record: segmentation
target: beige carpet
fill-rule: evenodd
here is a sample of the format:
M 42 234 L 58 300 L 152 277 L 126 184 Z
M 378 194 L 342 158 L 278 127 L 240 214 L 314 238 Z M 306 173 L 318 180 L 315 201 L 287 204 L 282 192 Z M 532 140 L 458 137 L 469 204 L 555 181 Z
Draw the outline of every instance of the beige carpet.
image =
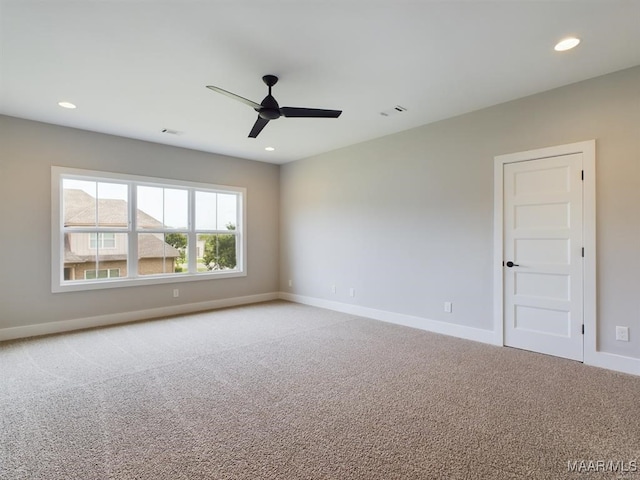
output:
M 269 303 L 0 344 L 0 479 L 485 479 L 640 478 L 633 462 L 640 464 L 640 378 L 585 366 L 579 363 L 512 349 L 494 347 L 292 303 Z

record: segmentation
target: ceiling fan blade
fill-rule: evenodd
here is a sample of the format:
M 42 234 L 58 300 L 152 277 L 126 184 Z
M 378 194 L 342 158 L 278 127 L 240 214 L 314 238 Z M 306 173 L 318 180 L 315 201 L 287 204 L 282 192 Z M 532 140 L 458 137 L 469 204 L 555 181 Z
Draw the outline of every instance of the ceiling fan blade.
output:
M 286 117 L 293 117 L 316 118 L 338 118 L 342 112 L 341 110 L 335 110 L 319 109 L 309 108 L 287 107 L 281 107 L 280 110 L 281 114 Z
M 257 120 L 248 136 L 250 138 L 256 138 L 258 135 L 269 122 L 270 121 L 259 116 L 258 116 Z
M 255 109 L 259 109 L 262 108 L 260 104 L 225 90 L 218 87 L 212 86 L 205 86 L 207 88 L 241 102 Z

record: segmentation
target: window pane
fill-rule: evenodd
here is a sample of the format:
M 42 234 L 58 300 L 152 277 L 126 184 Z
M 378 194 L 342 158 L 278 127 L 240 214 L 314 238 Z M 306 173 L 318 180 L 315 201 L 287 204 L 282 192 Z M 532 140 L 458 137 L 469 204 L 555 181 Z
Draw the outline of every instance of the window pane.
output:
M 63 218 L 64 226 L 91 226 L 96 225 L 96 213 L 97 183 L 92 181 L 86 181 L 67 179 L 63 179 Z
M 237 265 L 236 256 L 237 247 L 236 244 L 236 235 L 232 234 L 199 234 L 197 237 L 198 247 L 201 246 L 203 253 L 202 261 L 198 261 L 198 271 L 225 270 L 235 270 Z
M 116 249 L 116 240 L 117 234 L 110 232 L 106 232 L 104 233 L 89 233 L 89 247 L 91 250 L 100 249 Z
M 196 230 L 216 230 L 216 225 L 217 199 L 217 194 L 209 192 L 196 191 L 195 196 L 195 206 Z
M 177 229 L 188 229 L 188 190 L 168 189 L 167 187 L 164 191 L 164 223 L 166 228 Z
M 97 233 L 66 233 L 64 236 L 64 247 L 63 254 L 64 268 L 69 270 L 65 275 L 71 281 L 95 278 L 95 272 L 97 261 Z M 89 271 L 89 277 L 85 276 L 85 271 Z
M 163 188 L 143 186 L 137 186 L 137 223 L 139 229 L 163 229 Z
M 65 233 L 64 240 L 64 281 L 92 280 L 110 277 L 109 273 L 105 274 L 101 270 L 116 269 L 120 272 L 118 276 L 127 276 L 127 264 L 128 234 L 124 233 L 102 232 L 92 232 L 76 233 Z
M 137 220 L 139 229 L 188 229 L 188 191 L 181 189 L 174 189 L 158 187 L 137 186 L 137 203 L 138 207 Z
M 91 270 L 86 270 L 84 273 L 86 280 L 90 280 L 110 278 L 115 278 L 119 277 L 120 270 L 116 268 L 117 269 L 101 269 L 96 271 L 95 269 Z M 96 274 L 97 271 L 97 276 Z
M 97 218 L 99 226 L 116 227 L 124 227 L 128 226 L 128 188 L 126 184 L 98 182 L 97 185 Z
M 80 180 L 63 179 L 63 200 L 64 226 L 128 226 L 128 189 L 126 184 L 109 183 Z
M 145 275 L 171 274 L 182 273 L 187 273 L 188 269 L 187 248 L 187 234 L 142 233 L 138 235 L 138 275 Z
M 116 234 L 114 233 L 101 233 L 100 235 L 99 233 L 100 241 L 100 247 L 104 249 L 111 249 L 116 248 Z
M 188 235 L 180 233 L 168 233 L 164 235 L 164 240 L 167 245 L 165 247 L 165 258 L 174 255 L 177 251 L 178 255 L 174 262 L 174 273 L 188 273 Z
M 128 247 L 128 234 L 124 233 L 118 233 L 106 232 L 97 234 L 97 249 L 92 253 L 97 254 L 98 260 L 100 264 L 100 268 L 115 267 L 112 265 L 102 265 L 106 262 L 126 262 Z
M 232 194 L 217 194 L 217 225 L 216 229 L 221 230 L 235 230 L 237 223 L 237 196 Z

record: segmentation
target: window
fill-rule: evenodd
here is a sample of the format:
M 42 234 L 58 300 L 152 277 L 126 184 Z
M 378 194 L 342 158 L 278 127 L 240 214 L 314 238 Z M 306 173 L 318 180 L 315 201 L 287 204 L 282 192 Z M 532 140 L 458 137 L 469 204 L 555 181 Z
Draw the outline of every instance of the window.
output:
M 243 234 L 245 189 L 241 188 L 83 170 L 52 167 L 52 291 L 57 292 L 135 285 L 244 276 L 245 238 Z
M 91 233 L 90 236 L 90 249 L 94 250 L 98 248 L 104 249 L 105 248 L 116 248 L 115 244 L 115 240 L 116 236 L 115 233 Z
M 120 277 L 120 269 L 106 269 L 98 270 L 92 269 L 94 270 L 85 270 L 84 275 L 85 279 L 108 278 L 115 278 Z

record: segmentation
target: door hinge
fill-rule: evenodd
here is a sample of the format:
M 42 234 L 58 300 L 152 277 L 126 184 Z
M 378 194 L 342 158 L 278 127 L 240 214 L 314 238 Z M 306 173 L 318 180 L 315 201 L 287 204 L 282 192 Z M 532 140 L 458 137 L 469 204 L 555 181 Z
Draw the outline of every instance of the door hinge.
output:
M 584 259 L 584 254 L 585 252 L 584 247 L 583 248 L 582 246 L 581 255 Z
M 582 334 L 584 335 L 585 330 L 584 325 L 583 323 L 582 325 Z
M 582 170 L 581 173 L 581 180 L 584 180 L 584 170 Z

